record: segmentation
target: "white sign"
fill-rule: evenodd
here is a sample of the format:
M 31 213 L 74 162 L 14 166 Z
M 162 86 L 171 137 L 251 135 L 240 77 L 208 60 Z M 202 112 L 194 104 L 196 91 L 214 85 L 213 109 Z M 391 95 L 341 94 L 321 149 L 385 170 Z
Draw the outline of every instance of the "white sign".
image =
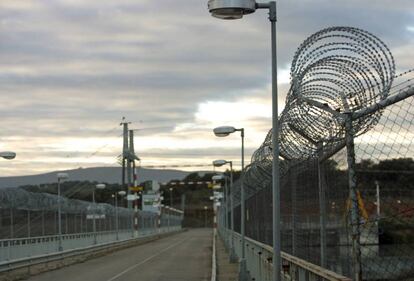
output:
M 106 218 L 105 214 L 87 214 L 86 219 L 104 219 Z
M 127 199 L 128 201 L 132 201 L 136 200 L 140 198 L 139 196 L 134 194 L 129 194 L 131 195 L 127 195 Z
M 223 192 L 216 192 L 215 190 L 214 195 L 214 197 L 217 199 L 222 199 L 224 195 L 223 196 Z

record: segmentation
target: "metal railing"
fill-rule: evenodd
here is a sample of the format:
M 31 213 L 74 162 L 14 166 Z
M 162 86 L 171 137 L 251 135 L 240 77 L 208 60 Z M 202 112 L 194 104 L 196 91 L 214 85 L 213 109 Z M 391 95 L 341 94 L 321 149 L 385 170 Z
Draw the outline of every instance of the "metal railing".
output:
M 283 280 L 290 281 L 351 281 L 351 279 L 324 268 L 283 252 L 282 253 L 282 276 Z M 271 246 L 267 245 L 246 237 L 246 244 L 245 248 L 246 254 L 246 262 L 251 280 L 266 281 L 272 281 L 272 265 L 273 251 Z M 240 258 L 241 252 L 241 235 L 222 228 L 219 231 L 221 237 L 226 244 L 227 249 L 228 247 L 228 241 L 230 241 L 231 235 L 234 235 L 234 251 Z
M 46 255 L 58 252 L 59 240 L 59 235 L 51 235 L 49 236 L 45 236 L 25 238 L 7 239 L 0 240 L 0 264 L 24 258 Z M 62 235 L 62 246 L 64 251 L 82 248 L 90 246 L 102 244 L 118 241 L 128 240 L 134 238 L 134 232 L 130 230 L 128 231 L 108 231 L 93 233 L 94 232 Z M 160 228 L 144 228 L 139 230 L 138 237 L 144 237 L 157 234 L 175 231 L 181 229 L 181 226 L 165 226 Z M 96 244 L 95 243 L 95 236 L 96 238 Z
M 174 233 L 182 230 L 180 226 L 168 228 L 164 227 L 156 233 L 141 235 L 138 237 L 130 237 L 126 239 L 107 242 L 71 249 L 60 251 L 55 251 L 51 253 L 36 256 L 26 257 L 9 261 L 0 262 L 0 274 L 10 274 L 11 278 L 19 278 L 21 272 L 26 277 L 28 276 L 24 274 L 31 274 L 31 268 L 34 266 L 39 266 L 34 272 L 48 271 L 47 264 L 51 262 L 61 261 L 63 262 L 58 267 L 74 263 L 81 260 L 86 257 L 112 249 L 121 249 L 121 248 L 133 245 L 137 242 L 142 242 L 151 241 L 154 239 L 160 238 L 169 233 Z M 56 264 L 51 267 L 56 269 Z M 66 262 L 62 261 L 68 258 Z M 18 269 L 18 272 L 14 271 Z

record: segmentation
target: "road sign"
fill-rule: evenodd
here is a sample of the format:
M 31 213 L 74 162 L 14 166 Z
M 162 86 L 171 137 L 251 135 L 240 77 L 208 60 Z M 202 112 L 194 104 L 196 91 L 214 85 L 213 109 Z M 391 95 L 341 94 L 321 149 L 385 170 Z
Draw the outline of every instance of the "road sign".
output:
M 224 197 L 223 192 L 218 192 L 214 191 L 214 198 L 218 199 L 222 199 Z
M 138 192 L 143 190 L 143 187 L 141 186 L 137 186 L 133 187 L 129 187 L 130 192 L 131 191 Z

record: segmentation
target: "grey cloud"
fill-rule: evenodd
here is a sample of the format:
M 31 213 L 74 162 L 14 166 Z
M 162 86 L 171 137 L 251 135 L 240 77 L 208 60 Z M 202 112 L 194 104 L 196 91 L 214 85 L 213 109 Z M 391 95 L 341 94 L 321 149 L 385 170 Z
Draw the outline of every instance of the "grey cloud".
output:
M 158 134 L 169 135 L 178 139 L 190 137 L 183 134 L 174 135 L 173 127 L 178 124 L 195 122 L 194 117 L 198 104 L 208 101 L 234 101 L 241 98 L 251 96 L 254 90 L 265 89 L 270 81 L 270 63 L 269 26 L 266 13 L 262 11 L 238 21 L 220 21 L 211 17 L 207 10 L 207 1 L 170 0 L 154 1 L 87 1 L 77 4 L 63 1 L 50 1 L 34 10 L 13 10 L 5 8 L 0 11 L 0 59 L 2 66 L 0 73 L 0 112 L 2 128 L 1 136 L 31 136 L 39 138 L 75 136 L 88 137 L 101 136 L 124 116 L 135 121 L 145 121 L 132 126 L 163 126 L 168 128 L 140 132 L 144 137 Z M 283 0 L 278 2 L 278 34 L 279 68 L 288 66 L 297 47 L 306 37 L 320 29 L 333 25 L 351 25 L 368 30 L 378 36 L 396 52 L 397 65 L 406 68 L 414 65 L 414 57 L 407 50 L 412 49 L 413 33 L 406 30 L 406 26 L 414 24 L 414 2 L 406 0 L 393 1 L 392 5 L 387 1 L 351 1 L 309 0 L 293 1 Z M 269 120 L 258 118 L 249 120 L 248 125 L 265 133 L 270 126 Z M 280 87 L 280 104 L 284 103 L 287 84 Z M 194 152 L 196 156 L 212 154 L 207 149 Z M 157 151 L 147 151 L 146 157 L 156 156 L 163 157 Z M 174 153 L 194 153 L 183 148 L 183 151 L 169 151 L 172 158 Z M 40 169 L 43 163 L 35 163 L 27 169 Z M 269 98 L 271 93 L 263 93 L 260 98 Z M 59 157 L 66 152 L 56 152 Z M 67 165 L 56 161 L 56 165 Z

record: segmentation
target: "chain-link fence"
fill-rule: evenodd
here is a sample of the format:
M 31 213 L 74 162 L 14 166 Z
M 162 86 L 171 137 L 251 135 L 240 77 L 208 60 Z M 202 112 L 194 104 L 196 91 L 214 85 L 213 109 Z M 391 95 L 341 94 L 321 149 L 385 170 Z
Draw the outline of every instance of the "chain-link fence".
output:
M 33 193 L 20 188 L 0 188 L 0 239 L 11 239 L 18 238 L 37 237 L 58 234 L 58 215 L 59 197 L 55 195 L 46 193 Z M 62 234 L 86 233 L 94 231 L 93 223 L 94 219 L 96 232 L 115 231 L 133 231 L 135 214 L 134 210 L 103 203 L 96 203 L 68 198 L 62 196 L 60 202 L 62 214 L 61 219 Z M 138 229 L 143 229 L 158 228 L 159 222 L 161 227 L 176 226 L 181 225 L 182 215 L 169 210 L 165 210 L 159 219 L 157 213 L 138 211 Z M 123 206 L 123 201 L 118 204 Z
M 292 64 L 292 82 L 285 108 L 280 117 L 281 204 L 282 250 L 357 280 L 412 280 L 414 276 L 414 100 L 414 72 L 410 70 L 396 76 L 394 72 L 394 61 L 388 48 L 375 36 L 359 29 L 343 27 L 336 27 L 323 30 L 311 36 L 299 47 Z M 246 236 L 267 244 L 272 244 L 272 181 L 271 130 L 263 144 L 254 154 L 250 165 L 246 167 L 243 181 L 246 194 Z M 240 232 L 240 181 L 233 186 L 233 194 L 235 201 L 234 219 L 236 232 Z

